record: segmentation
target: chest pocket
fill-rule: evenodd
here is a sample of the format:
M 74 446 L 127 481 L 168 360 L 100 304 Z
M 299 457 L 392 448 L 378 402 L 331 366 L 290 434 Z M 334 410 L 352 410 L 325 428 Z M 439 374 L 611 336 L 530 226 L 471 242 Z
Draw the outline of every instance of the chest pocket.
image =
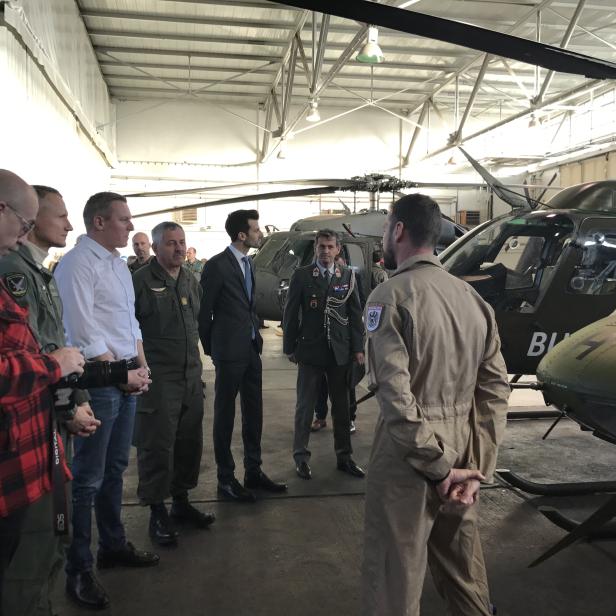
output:
M 174 288 L 164 287 L 149 287 L 147 295 L 149 302 L 148 310 L 149 314 L 146 327 L 150 335 L 156 337 L 170 335 L 174 334 L 181 325 L 182 317 L 178 299 Z

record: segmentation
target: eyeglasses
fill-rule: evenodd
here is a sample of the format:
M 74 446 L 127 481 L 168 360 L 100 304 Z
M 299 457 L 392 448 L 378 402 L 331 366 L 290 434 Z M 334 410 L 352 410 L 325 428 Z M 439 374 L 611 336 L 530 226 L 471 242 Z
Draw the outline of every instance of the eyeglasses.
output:
M 25 235 L 31 231 L 35 225 L 35 221 L 29 221 L 22 216 L 16 209 L 7 202 L 3 200 L 3 202 L 15 215 L 18 218 L 22 225 L 21 230 L 19 237 Z

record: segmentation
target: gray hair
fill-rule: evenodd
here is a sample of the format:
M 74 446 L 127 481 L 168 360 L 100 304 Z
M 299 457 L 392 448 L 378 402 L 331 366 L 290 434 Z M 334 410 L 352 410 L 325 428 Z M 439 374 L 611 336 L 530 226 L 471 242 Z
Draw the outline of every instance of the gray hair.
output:
M 178 229 L 183 230 L 183 227 L 179 224 L 169 221 L 164 222 L 160 223 L 153 228 L 151 233 L 152 239 L 152 244 L 159 244 L 162 240 L 165 231 L 172 231 Z
M 339 246 L 341 245 L 340 236 L 337 232 L 331 229 L 322 229 L 317 231 L 315 239 L 315 247 L 318 242 L 319 238 L 323 237 L 324 238 L 329 240 L 331 239 L 335 239 L 336 245 Z

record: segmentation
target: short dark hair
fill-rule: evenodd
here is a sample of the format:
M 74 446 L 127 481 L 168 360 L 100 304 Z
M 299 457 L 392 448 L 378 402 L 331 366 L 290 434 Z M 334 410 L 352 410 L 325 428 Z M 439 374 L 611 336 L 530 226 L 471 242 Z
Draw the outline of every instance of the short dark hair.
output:
M 402 222 L 414 246 L 434 249 L 441 234 L 442 218 L 439 206 L 433 199 L 426 195 L 420 194 L 411 194 L 403 197 L 394 203 L 391 209 L 391 218 L 396 222 Z
M 40 185 L 32 185 L 32 187 L 35 191 L 39 200 L 43 199 L 47 194 L 54 194 L 62 197 L 61 193 L 56 189 L 48 186 Z
M 378 249 L 375 249 L 372 254 L 372 262 L 375 264 L 379 263 L 383 258 L 383 254 L 382 250 Z
M 338 233 L 331 229 L 321 229 L 317 231 L 315 238 L 315 246 L 317 245 L 319 238 L 324 237 L 322 238 L 329 239 L 335 239 L 337 247 L 341 245 L 340 237 Z
M 249 220 L 259 220 L 259 212 L 253 209 L 249 210 L 241 210 L 237 210 L 229 214 L 225 223 L 225 229 L 229 236 L 232 242 L 237 240 L 237 238 L 240 232 L 246 233 L 250 230 Z
M 94 218 L 97 216 L 109 217 L 112 202 L 119 201 L 126 203 L 126 198 L 118 193 L 110 192 L 100 192 L 91 196 L 86 203 L 83 213 L 83 217 L 86 230 L 90 230 L 94 223 Z
M 152 244 L 157 244 L 161 242 L 165 231 L 170 230 L 172 231 L 178 229 L 183 230 L 183 228 L 180 224 L 170 221 L 166 221 L 160 223 L 153 228 L 151 232 L 152 240 Z

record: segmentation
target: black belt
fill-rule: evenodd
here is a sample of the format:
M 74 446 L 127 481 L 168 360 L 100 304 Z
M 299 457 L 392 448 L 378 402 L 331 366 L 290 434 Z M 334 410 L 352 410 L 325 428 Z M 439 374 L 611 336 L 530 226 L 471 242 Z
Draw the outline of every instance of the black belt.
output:
M 130 370 L 134 370 L 139 368 L 140 367 L 138 363 L 138 357 L 136 356 L 126 360 L 127 364 L 127 369 Z

